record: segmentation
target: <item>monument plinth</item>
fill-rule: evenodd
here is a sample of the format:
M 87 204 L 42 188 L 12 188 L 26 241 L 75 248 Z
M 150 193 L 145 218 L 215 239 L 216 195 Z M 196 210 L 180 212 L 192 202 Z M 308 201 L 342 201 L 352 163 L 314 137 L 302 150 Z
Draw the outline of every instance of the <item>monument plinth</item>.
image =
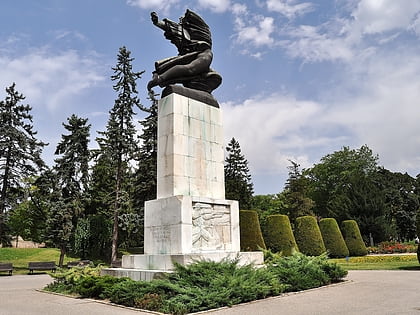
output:
M 261 252 L 240 252 L 239 209 L 237 201 L 225 200 L 223 130 L 221 113 L 220 109 L 181 95 L 173 93 L 161 99 L 158 105 L 158 134 L 157 199 L 145 202 L 144 233 L 144 255 L 125 255 L 122 259 L 122 268 L 108 268 L 104 273 L 119 276 L 128 276 L 137 280 L 150 280 L 161 273 L 173 270 L 175 263 L 186 264 L 199 260 L 220 261 L 224 259 L 239 259 L 239 264 L 263 264 L 263 256 Z

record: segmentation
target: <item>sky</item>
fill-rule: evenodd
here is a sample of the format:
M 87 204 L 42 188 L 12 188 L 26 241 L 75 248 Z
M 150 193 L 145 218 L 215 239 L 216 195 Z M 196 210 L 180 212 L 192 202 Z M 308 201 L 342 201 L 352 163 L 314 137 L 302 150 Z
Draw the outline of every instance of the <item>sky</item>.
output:
M 95 147 L 96 131 L 103 131 L 116 96 L 111 79 L 119 48 L 125 46 L 132 52 L 134 71 L 145 71 L 137 85 L 142 105 L 150 106 L 145 86 L 151 78 L 155 61 L 178 54 L 176 49 L 150 21 L 150 12 L 156 11 L 160 17 L 178 21 L 188 8 L 202 16 L 212 31 L 214 57 L 212 67 L 223 76 L 223 84 L 213 92 L 220 104 L 224 119 L 225 144 L 233 137 L 239 141 L 243 154 L 249 163 L 255 194 L 274 194 L 283 190 L 291 159 L 305 168 L 313 167 L 324 156 L 347 146 L 355 150 L 366 144 L 379 156 L 379 165 L 391 170 L 416 176 L 420 171 L 420 0 L 247 0 L 72 0 L 2 0 L 0 4 L 0 101 L 6 97 L 5 88 L 16 82 L 16 89 L 26 97 L 24 103 L 31 105 L 38 139 L 49 143 L 43 154 L 45 161 L 52 165 L 55 148 L 65 130 L 62 125 L 73 114 L 89 119 L 91 126 L 91 148 Z M 146 114 L 139 112 L 135 119 L 142 120 Z

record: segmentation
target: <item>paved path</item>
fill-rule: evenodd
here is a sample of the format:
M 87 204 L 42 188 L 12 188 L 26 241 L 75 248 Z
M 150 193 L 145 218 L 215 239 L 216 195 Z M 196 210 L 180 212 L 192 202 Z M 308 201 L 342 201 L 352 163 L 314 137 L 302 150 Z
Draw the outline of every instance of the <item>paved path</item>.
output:
M 204 313 L 210 315 L 272 315 L 285 314 L 289 315 L 308 314 L 312 315 L 323 314 L 367 314 L 372 315 L 411 314 L 420 315 L 420 271 L 350 271 L 346 283 L 259 301 Z M 121 308 L 96 302 L 91 300 L 75 299 L 36 291 L 50 282 L 51 278 L 47 275 L 15 275 L 11 277 L 0 275 L 0 315 L 26 315 L 30 314 L 57 315 L 108 314 L 125 315 L 133 314 L 140 315 L 149 313 Z

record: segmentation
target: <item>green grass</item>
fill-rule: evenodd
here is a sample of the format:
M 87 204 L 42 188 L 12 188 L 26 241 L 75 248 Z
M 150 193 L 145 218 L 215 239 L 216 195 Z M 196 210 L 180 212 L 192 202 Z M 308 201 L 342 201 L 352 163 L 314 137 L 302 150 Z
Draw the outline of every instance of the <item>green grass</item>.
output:
M 0 262 L 4 262 L 13 263 L 14 270 L 13 274 L 28 274 L 28 263 L 32 261 L 54 261 L 58 265 L 59 258 L 60 254 L 60 250 L 53 248 L 0 248 Z M 78 260 L 78 258 L 71 257 L 65 256 L 64 261 L 64 265 L 69 261 Z M 4 271 L 0 275 L 6 274 Z
M 417 255 L 396 255 L 394 256 L 372 256 L 354 257 L 350 257 L 347 262 L 345 258 L 339 259 L 330 259 L 330 261 L 335 262 L 347 270 L 420 270 L 420 265 L 417 259 Z

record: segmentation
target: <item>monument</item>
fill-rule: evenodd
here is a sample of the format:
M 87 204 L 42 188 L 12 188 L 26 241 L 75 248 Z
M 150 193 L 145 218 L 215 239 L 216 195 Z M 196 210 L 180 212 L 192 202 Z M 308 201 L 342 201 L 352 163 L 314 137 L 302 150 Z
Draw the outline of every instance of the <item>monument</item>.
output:
M 122 259 L 122 268 L 107 268 L 102 273 L 118 276 L 126 276 L 136 280 L 150 280 L 163 272 L 169 272 L 174 269 L 174 263 L 187 264 L 194 261 L 205 260 L 220 261 L 224 259 L 238 259 L 239 264 L 263 264 L 263 252 L 240 252 L 239 210 L 238 201 L 225 200 L 223 131 L 221 111 L 218 102 L 210 93 L 221 84 L 222 77 L 209 67 L 213 57 L 211 35 L 209 28 L 202 18 L 188 9 L 178 23 L 165 19 L 161 21 L 155 12 L 151 13 L 152 23 L 164 31 L 164 35 L 177 47 L 179 55 L 156 62 L 152 79 L 148 84 L 149 91 L 158 86 L 164 88 L 158 104 L 157 199 L 145 202 L 144 235 L 144 255 L 125 255 Z

